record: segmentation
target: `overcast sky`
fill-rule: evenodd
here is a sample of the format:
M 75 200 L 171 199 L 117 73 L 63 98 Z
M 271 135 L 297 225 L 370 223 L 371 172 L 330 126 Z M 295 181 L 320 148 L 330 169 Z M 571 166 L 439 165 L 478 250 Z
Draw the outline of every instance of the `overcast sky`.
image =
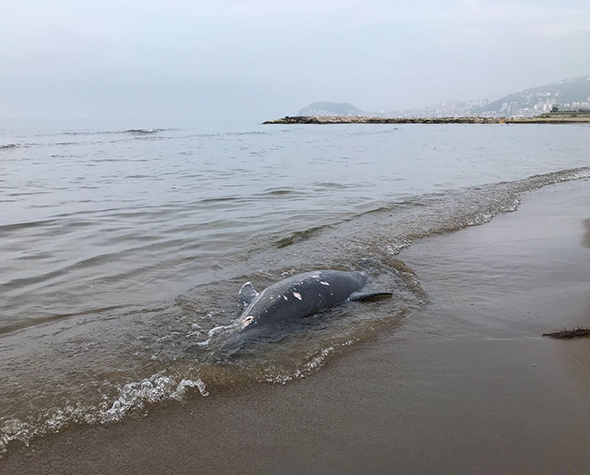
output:
M 349 102 L 363 110 L 372 111 L 423 107 L 451 99 L 496 98 L 515 91 L 567 78 L 590 74 L 590 0 L 290 0 L 208 0 L 1 0 L 0 49 L 0 118 L 241 118 L 264 119 L 296 114 L 299 109 L 314 101 Z

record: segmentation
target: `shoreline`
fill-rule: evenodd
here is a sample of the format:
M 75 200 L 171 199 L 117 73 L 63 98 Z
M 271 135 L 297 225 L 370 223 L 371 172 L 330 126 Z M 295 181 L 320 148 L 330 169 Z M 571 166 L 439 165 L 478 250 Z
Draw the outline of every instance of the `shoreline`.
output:
M 577 116 L 559 115 L 554 116 L 520 117 L 452 117 L 430 118 L 391 118 L 356 116 L 286 116 L 282 118 L 263 122 L 263 124 L 373 124 L 560 124 L 583 123 L 590 123 L 590 115 Z
M 328 362 L 317 374 L 286 384 L 253 384 L 154 408 L 147 417 L 104 426 L 79 426 L 32 442 L 29 448 L 18 448 L 0 463 L 0 471 L 37 474 L 112 473 L 389 473 L 393 470 L 402 473 L 584 473 L 588 469 L 583 454 L 590 434 L 590 341 L 586 339 L 565 342 L 541 337 L 545 331 L 590 323 L 589 179 L 548 186 L 524 195 L 518 211 L 499 215 L 486 224 L 419 240 L 398 256 L 415 270 L 430 299 L 426 308 L 407 317 L 398 328 L 381 333 Z

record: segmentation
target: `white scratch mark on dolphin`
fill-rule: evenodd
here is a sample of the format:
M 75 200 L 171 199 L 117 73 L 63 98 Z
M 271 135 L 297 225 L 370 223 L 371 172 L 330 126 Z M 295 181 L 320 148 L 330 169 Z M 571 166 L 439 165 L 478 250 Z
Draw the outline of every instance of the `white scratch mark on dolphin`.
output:
M 302 297 L 300 293 L 294 292 L 293 291 L 293 296 L 299 300 L 301 301 L 302 299 Z
M 326 286 L 330 286 L 330 285 L 329 283 L 324 281 L 320 281 L 321 284 Z
M 284 300 L 288 300 L 288 299 L 286 295 L 283 295 Z

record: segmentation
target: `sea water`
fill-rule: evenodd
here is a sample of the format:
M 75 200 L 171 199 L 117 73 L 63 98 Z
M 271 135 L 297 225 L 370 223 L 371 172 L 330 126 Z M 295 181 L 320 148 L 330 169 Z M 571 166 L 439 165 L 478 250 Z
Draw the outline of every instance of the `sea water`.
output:
M 419 239 L 486 223 L 498 213 L 516 211 L 522 194 L 547 185 L 590 177 L 590 127 L 583 125 L 370 125 L 288 126 L 238 122 L 103 121 L 99 122 L 0 122 L 0 450 L 71 425 L 116 422 L 160 404 L 253 383 L 282 383 L 309 375 L 376 332 L 392 331 L 428 303 L 428 293 L 420 286 L 420 276 L 400 259 L 399 252 Z M 229 358 L 218 352 L 231 337 L 242 307 L 236 295 L 246 280 L 259 289 L 290 275 L 321 268 L 361 271 L 395 296 L 389 301 L 348 304 L 305 320 L 298 328 L 275 340 L 263 341 Z

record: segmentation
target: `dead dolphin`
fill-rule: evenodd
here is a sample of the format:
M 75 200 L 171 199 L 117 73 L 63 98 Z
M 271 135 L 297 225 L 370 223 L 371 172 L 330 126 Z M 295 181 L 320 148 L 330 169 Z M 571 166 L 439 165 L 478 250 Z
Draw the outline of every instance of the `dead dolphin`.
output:
M 237 331 L 241 333 L 265 326 L 303 318 L 328 309 L 349 300 L 356 301 L 378 296 L 392 296 L 391 292 L 371 292 L 363 290 L 367 284 L 369 277 L 359 272 L 351 272 L 332 270 L 317 270 L 292 276 L 269 286 L 260 293 L 256 292 L 250 282 L 245 283 L 240 290 L 239 295 L 245 307 L 237 326 Z

